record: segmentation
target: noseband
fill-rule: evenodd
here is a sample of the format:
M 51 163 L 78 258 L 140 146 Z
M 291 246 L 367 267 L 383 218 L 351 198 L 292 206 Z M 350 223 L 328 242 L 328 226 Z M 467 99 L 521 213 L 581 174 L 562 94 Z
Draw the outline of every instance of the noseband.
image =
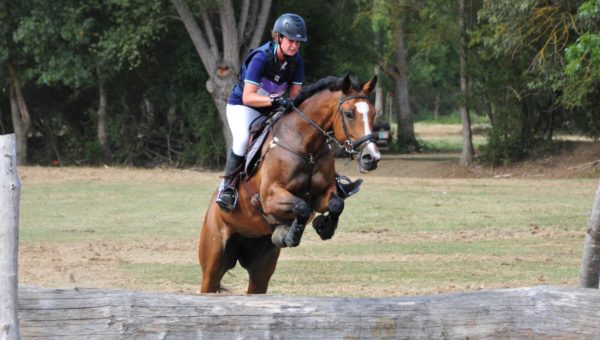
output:
M 293 105 L 292 107 L 300 116 L 311 124 L 325 136 L 328 142 L 336 145 L 350 155 L 350 157 L 357 153 L 356 148 L 360 147 L 362 144 L 376 141 L 371 133 L 358 139 L 353 142 L 349 136 L 346 121 L 342 109 L 342 104 L 348 100 L 357 99 L 368 99 L 368 96 L 356 95 L 352 95 L 346 97 L 340 96 L 337 110 L 339 115 L 341 118 L 345 141 L 342 145 L 336 138 L 332 136 L 333 131 L 327 132 L 311 119 L 303 112 Z

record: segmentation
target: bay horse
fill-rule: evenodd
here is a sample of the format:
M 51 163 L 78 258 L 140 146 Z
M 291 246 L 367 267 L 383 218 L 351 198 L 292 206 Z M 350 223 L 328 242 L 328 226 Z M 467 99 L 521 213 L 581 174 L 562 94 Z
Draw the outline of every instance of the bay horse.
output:
M 361 173 L 375 169 L 381 156 L 372 136 L 372 129 L 375 110 L 367 96 L 373 91 L 377 80 L 376 76 L 362 85 L 357 84 L 349 75 L 343 78 L 328 77 L 304 88 L 295 100 L 293 108 L 273 124 L 260 151 L 260 161 L 252 175 L 240 180 L 238 187 L 238 206 L 229 213 L 221 211 L 215 201 L 217 192 L 213 193 L 203 224 L 199 244 L 199 258 L 202 270 L 201 293 L 215 293 L 224 290 L 220 283 L 225 273 L 238 263 L 249 272 L 248 294 L 266 294 L 270 278 L 275 270 L 282 247 L 293 247 L 299 244 L 306 224 L 319 212 L 312 225 L 323 240 L 333 237 L 345 201 L 336 194 L 334 159 L 329 143 L 336 143 L 350 153 L 359 155 L 357 159 Z

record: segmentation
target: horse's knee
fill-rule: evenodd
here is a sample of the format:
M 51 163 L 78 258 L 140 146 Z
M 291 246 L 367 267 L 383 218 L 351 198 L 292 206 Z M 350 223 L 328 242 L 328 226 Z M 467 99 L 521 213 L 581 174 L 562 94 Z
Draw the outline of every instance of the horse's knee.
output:
M 294 204 L 294 206 L 293 211 L 296 216 L 297 221 L 305 221 L 309 218 L 311 211 L 310 207 L 307 202 L 303 201 L 304 200 L 299 200 L 298 202 Z
M 345 204 L 343 199 L 338 197 L 334 197 L 329 201 L 328 205 L 328 209 L 331 215 L 332 214 L 339 215 L 343 212 Z

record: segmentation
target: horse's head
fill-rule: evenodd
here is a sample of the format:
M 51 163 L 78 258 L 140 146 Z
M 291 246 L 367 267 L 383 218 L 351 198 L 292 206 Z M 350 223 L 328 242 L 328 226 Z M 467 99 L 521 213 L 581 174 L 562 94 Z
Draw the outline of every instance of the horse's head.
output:
M 359 152 L 358 158 L 359 170 L 362 172 L 366 172 L 376 169 L 381 156 L 373 136 L 373 124 L 375 113 L 374 107 L 368 98 L 369 94 L 374 90 L 377 80 L 377 76 L 375 76 L 365 83 L 361 85 L 354 83 L 348 74 L 342 81 L 342 95 L 339 100 L 338 107 L 339 120 L 337 120 L 334 129 L 336 138 L 344 143 L 344 146 L 347 152 Z

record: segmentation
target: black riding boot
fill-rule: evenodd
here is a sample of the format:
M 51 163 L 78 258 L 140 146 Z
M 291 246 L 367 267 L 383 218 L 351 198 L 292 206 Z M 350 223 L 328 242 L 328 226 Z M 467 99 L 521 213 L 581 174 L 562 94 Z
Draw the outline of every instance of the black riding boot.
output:
M 355 181 L 351 181 L 347 176 L 343 176 L 336 173 L 336 182 L 337 194 L 340 198 L 345 199 L 349 197 L 358 192 L 363 181 L 363 179 L 358 179 Z
M 225 212 L 229 212 L 235 208 L 237 204 L 237 190 L 232 184 L 232 180 L 238 173 L 238 169 L 241 165 L 244 159 L 244 156 L 239 156 L 230 150 L 225 167 L 223 179 L 220 185 L 216 201 L 220 208 Z

